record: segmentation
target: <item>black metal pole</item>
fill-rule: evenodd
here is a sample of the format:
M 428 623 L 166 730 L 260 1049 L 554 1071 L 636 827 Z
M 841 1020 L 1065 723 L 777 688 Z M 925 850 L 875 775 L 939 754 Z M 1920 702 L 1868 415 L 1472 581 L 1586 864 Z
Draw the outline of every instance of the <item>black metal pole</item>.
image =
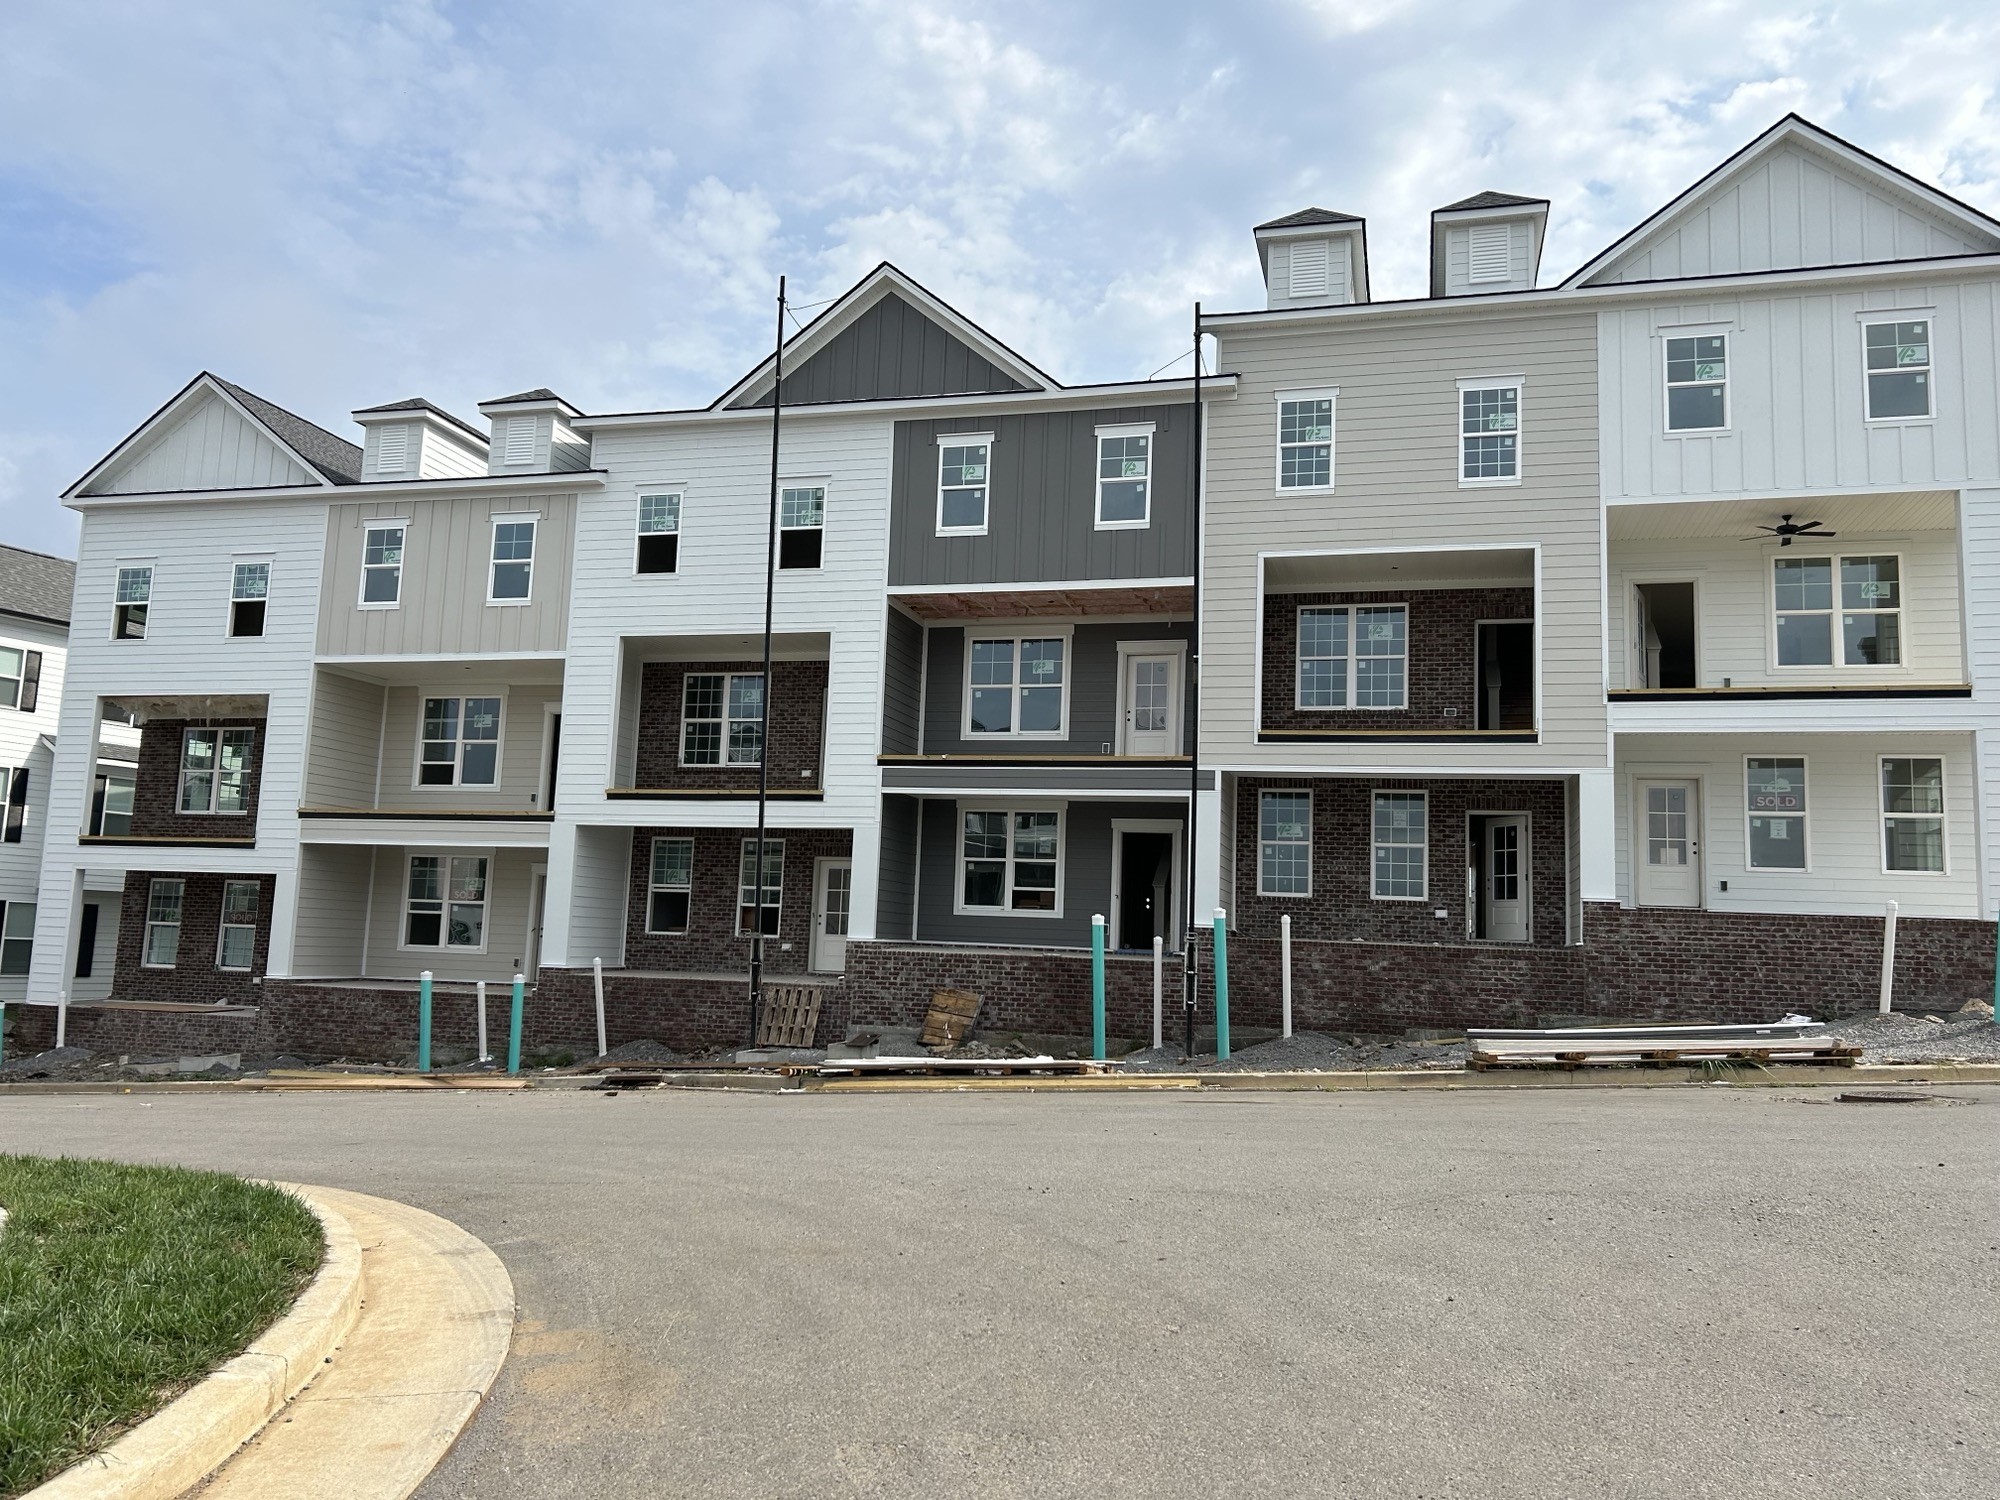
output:
M 1193 616 L 1188 688 L 1188 722 L 1190 726 L 1190 796 L 1185 844 L 1187 865 L 1184 881 L 1184 1057 L 1193 1057 L 1198 990 L 1197 954 L 1193 935 L 1196 925 L 1194 906 L 1199 793 L 1201 781 L 1199 765 L 1199 675 L 1201 640 L 1200 598 L 1203 561 L 1203 518 L 1204 514 L 1202 373 L 1201 304 L 1194 306 L 1194 374 L 1193 381 L 1195 554 L 1193 572 L 1192 612 Z
M 759 764 L 755 874 L 755 900 L 750 967 L 750 1046 L 757 1046 L 761 1009 L 761 989 L 765 935 L 763 931 L 768 787 L 768 724 L 770 716 L 775 579 L 779 525 L 780 421 L 781 414 L 786 305 L 786 280 L 781 274 L 778 290 L 777 332 L 775 341 L 766 576 L 759 723 Z

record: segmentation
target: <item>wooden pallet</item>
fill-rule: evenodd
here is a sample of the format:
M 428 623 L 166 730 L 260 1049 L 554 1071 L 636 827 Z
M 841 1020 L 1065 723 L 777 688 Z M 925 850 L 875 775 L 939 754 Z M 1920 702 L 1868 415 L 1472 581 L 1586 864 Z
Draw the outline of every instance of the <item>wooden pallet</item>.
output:
M 1573 1036 L 1541 1042 L 1522 1039 L 1505 1042 L 1486 1041 L 1470 1050 L 1469 1062 L 1475 1072 L 1502 1067 L 1560 1067 L 1572 1070 L 1585 1066 L 1619 1064 L 1664 1067 L 1715 1061 L 1759 1064 L 1804 1063 L 1851 1067 L 1857 1064 L 1864 1050 L 1859 1046 L 1818 1039 L 1717 1040 L 1708 1042 L 1674 1040 L 1650 1042 L 1637 1038 L 1588 1041 Z
M 961 1044 L 972 1031 L 981 1003 L 981 996 L 968 991 L 953 989 L 935 991 L 921 1036 L 922 1046 L 936 1048 L 949 1048 Z
M 756 1040 L 757 1047 L 812 1047 L 823 994 L 823 986 L 773 984 L 765 987 Z

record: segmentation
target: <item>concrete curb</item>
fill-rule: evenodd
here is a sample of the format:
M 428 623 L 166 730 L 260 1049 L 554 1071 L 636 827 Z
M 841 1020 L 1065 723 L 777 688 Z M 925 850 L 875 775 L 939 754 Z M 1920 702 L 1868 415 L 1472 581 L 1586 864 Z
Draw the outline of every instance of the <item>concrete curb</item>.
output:
M 172 1500 L 230 1458 L 324 1368 L 353 1326 L 362 1308 L 362 1248 L 344 1216 L 304 1190 L 292 1189 L 316 1213 L 326 1237 L 323 1265 L 289 1312 L 236 1357 L 112 1444 L 28 1493 L 24 1500 Z

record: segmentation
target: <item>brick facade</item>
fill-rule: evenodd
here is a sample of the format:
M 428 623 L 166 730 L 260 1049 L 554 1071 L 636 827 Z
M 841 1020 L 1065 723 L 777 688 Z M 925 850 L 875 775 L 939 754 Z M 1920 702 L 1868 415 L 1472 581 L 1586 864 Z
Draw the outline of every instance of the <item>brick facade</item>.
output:
M 650 789 L 755 791 L 760 776 L 756 766 L 681 766 L 683 682 L 690 673 L 761 673 L 761 661 L 746 662 L 647 662 L 642 667 L 639 736 L 635 773 L 636 785 Z M 823 787 L 824 719 L 829 667 L 826 660 L 773 662 L 768 716 L 769 786 L 789 791 Z
M 736 933 L 738 886 L 742 840 L 754 836 L 754 829 L 642 828 L 634 830 L 628 910 L 625 968 L 636 970 L 747 974 L 752 940 Z M 799 974 L 809 970 L 815 864 L 819 858 L 852 858 L 852 830 L 786 829 L 771 831 L 770 837 L 784 840 L 779 933 L 765 944 L 765 971 L 775 974 Z M 692 837 L 695 846 L 688 932 L 671 936 L 647 933 L 652 839 L 666 836 Z
M 1538 947 L 1561 947 L 1568 941 L 1565 792 L 1561 781 L 1500 779 L 1367 780 L 1338 777 L 1245 778 L 1239 779 L 1236 800 L 1236 885 L 1232 929 L 1249 938 L 1278 937 L 1280 915 L 1292 915 L 1294 939 L 1434 944 L 1466 942 L 1468 813 L 1528 813 L 1532 944 Z M 1371 896 L 1373 793 L 1377 791 L 1425 791 L 1428 802 L 1428 898 L 1423 901 L 1379 900 Z M 1313 794 L 1311 896 L 1259 896 L 1259 793 L 1265 790 L 1308 790 Z
M 112 995 L 117 1000 L 186 1003 L 255 1003 L 267 961 L 275 876 L 250 872 L 239 875 L 143 871 L 127 874 L 120 906 Z M 253 963 L 248 973 L 218 968 L 222 887 L 230 879 L 255 879 L 260 887 Z M 184 881 L 181 928 L 175 964 L 171 968 L 149 967 L 143 963 L 145 931 L 152 880 L 171 877 Z
M 136 837 L 249 838 L 255 837 L 267 721 L 262 719 L 152 719 L 142 727 L 130 832 Z M 201 815 L 179 813 L 178 802 L 183 734 L 188 729 L 242 729 L 253 730 L 246 789 L 246 811 L 241 814 Z
M 1349 591 L 1270 595 L 1265 598 L 1261 728 L 1335 732 L 1367 730 L 1473 730 L 1477 728 L 1477 623 L 1490 620 L 1533 620 L 1534 590 L 1507 588 L 1389 591 Z M 1302 607 L 1401 604 L 1407 606 L 1407 708 L 1400 710 L 1304 710 L 1296 707 L 1298 611 Z

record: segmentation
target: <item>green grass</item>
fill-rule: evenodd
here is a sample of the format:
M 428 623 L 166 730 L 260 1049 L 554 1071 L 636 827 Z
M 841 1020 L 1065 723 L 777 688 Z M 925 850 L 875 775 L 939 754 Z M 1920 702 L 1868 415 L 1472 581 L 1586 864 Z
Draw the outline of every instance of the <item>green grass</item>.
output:
M 305 1205 L 288 1194 L 219 1173 L 0 1154 L 0 1204 L 12 1215 L 0 1235 L 0 1497 L 20 1494 L 112 1440 L 243 1348 L 285 1312 L 319 1267 L 325 1245 L 318 1221 Z

